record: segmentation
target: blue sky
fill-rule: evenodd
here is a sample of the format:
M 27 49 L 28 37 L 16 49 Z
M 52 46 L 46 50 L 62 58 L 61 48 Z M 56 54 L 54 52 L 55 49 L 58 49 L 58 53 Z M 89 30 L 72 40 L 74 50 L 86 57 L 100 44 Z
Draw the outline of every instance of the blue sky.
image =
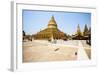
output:
M 86 23 L 89 28 L 91 25 L 91 13 L 84 13 L 80 12 L 82 13 L 74 12 L 60 12 L 56 11 L 58 12 L 46 11 L 41 11 L 27 10 L 23 10 L 22 14 L 23 20 L 23 29 L 26 33 L 27 34 L 31 34 L 29 35 L 35 34 L 41 30 L 45 29 L 47 27 L 49 19 L 50 20 L 52 16 L 53 15 L 55 19 L 59 29 L 65 33 L 69 34 L 71 35 L 75 33 L 77 29 L 77 25 L 79 24 L 82 32 Z

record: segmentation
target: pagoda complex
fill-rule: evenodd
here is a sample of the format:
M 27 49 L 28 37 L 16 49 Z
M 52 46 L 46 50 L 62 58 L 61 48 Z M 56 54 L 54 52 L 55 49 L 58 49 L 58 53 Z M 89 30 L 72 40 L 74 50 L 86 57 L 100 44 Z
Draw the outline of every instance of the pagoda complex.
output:
M 78 23 L 76 34 L 72 36 L 72 39 L 77 40 L 87 40 L 91 39 L 91 27 L 88 31 L 88 28 L 86 24 L 85 25 L 83 33 L 80 28 L 79 24 Z
M 56 22 L 54 18 L 54 17 L 53 15 L 48 23 L 48 25 L 46 29 L 42 30 L 39 32 L 37 32 L 34 36 L 33 34 L 34 39 L 45 40 L 50 40 L 54 39 L 55 40 L 62 39 L 63 40 L 67 40 L 67 35 L 63 32 L 59 30 Z
M 72 39 L 78 40 L 82 40 L 83 38 L 82 32 L 81 32 L 79 24 L 78 24 L 76 33 L 77 34 L 73 35 Z

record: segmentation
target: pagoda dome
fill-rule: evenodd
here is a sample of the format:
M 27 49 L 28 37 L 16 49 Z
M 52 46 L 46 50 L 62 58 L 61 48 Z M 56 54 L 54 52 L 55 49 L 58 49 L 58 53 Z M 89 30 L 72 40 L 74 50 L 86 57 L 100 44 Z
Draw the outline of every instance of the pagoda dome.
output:
M 57 28 L 57 24 L 54 18 L 54 16 L 52 16 L 48 24 L 48 28 Z

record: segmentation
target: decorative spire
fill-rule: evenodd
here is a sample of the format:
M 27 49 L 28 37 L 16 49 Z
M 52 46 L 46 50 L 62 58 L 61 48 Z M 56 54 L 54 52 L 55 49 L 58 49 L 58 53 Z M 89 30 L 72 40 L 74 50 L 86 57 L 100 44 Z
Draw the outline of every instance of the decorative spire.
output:
M 51 20 L 54 21 L 55 21 L 54 16 L 52 14 Z
M 48 24 L 48 28 L 57 28 L 57 25 L 54 17 L 53 14 Z
M 85 24 L 84 31 L 83 30 L 83 35 L 86 36 L 87 35 L 89 30 L 88 29 L 87 24 Z
M 77 30 L 77 36 L 82 36 L 82 35 L 79 24 L 78 23 Z
M 91 28 L 90 26 L 88 31 L 91 33 Z

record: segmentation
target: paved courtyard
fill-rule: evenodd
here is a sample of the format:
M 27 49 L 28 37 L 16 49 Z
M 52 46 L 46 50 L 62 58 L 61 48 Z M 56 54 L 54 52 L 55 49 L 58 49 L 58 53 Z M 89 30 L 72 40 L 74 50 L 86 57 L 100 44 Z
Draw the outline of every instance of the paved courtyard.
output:
M 29 41 L 23 42 L 23 62 L 34 62 L 49 61 L 66 61 L 73 60 L 71 61 L 76 60 L 86 60 L 91 59 L 91 47 L 85 43 L 87 42 L 83 40 L 71 40 L 65 41 L 61 40 L 57 40 L 56 43 L 49 42 L 44 40 L 32 40 L 34 41 Z

